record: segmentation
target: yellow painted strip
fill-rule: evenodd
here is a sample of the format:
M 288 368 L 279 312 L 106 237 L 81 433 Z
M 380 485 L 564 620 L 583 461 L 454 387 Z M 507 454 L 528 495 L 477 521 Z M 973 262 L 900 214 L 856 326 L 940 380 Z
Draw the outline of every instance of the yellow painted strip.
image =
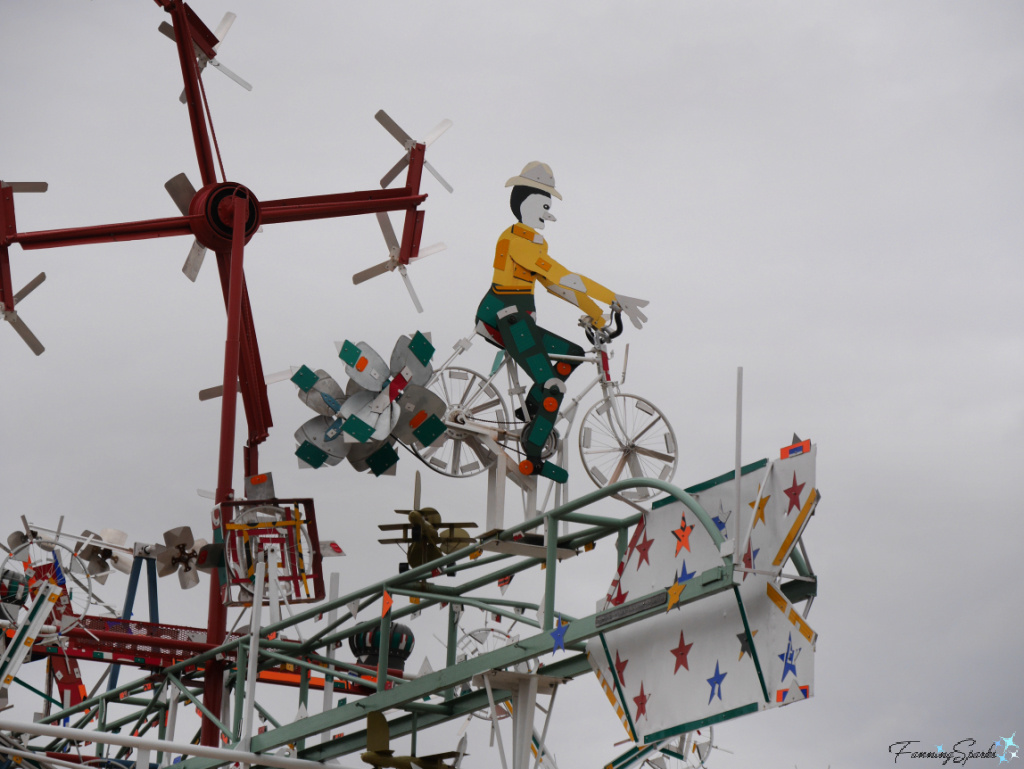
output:
M 785 555 L 790 549 L 805 521 L 809 515 L 818 497 L 816 489 L 812 488 L 802 509 L 773 561 L 773 565 L 777 566 L 781 565 Z
M 772 584 L 768 583 L 767 586 L 767 595 L 770 600 L 785 614 L 788 608 L 788 603 L 784 597 Z
M 813 642 L 814 638 L 814 632 L 798 613 L 793 609 L 790 609 L 789 618 L 792 624 L 797 627 L 799 631 L 809 642 Z

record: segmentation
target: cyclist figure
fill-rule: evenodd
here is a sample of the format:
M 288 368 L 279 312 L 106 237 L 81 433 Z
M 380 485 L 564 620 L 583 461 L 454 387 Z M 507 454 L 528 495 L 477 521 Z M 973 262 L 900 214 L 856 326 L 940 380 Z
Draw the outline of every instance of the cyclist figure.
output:
M 567 472 L 556 464 L 542 460 L 542 450 L 554 427 L 566 389 L 565 381 L 578 364 L 565 361 L 552 362 L 550 355 L 583 356 L 581 347 L 537 325 L 534 296 L 535 283 L 540 282 L 547 291 L 582 309 L 590 317 L 583 319 L 596 328 L 602 328 L 606 322 L 597 300 L 626 315 L 638 329 L 648 319 L 641 309 L 649 302 L 618 294 L 580 274 L 571 272 L 549 256 L 547 243 L 540 233 L 547 221 L 557 221 L 550 211 L 553 196 L 561 200 L 550 166 L 536 161 L 527 164 L 520 175 L 509 179 L 504 186 L 511 187 L 510 206 L 518 222 L 502 233 L 496 247 L 493 283 L 477 309 L 478 332 L 505 350 L 534 382 L 526 398 L 527 414 L 522 416 L 527 423 L 521 439 L 526 458 L 519 466 L 524 475 L 540 475 L 561 483 L 567 480 Z

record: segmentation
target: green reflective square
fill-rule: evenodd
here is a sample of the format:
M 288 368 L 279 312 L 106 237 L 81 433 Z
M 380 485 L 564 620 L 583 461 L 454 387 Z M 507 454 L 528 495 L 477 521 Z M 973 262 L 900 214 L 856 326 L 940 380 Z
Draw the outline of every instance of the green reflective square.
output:
M 350 416 L 345 421 L 342 427 L 343 431 L 351 435 L 363 444 L 370 439 L 374 431 L 372 427 L 357 417 L 355 416 Z
M 431 415 L 418 427 L 413 430 L 414 435 L 424 447 L 432 445 L 445 431 L 446 427 L 442 420 L 435 415 Z
M 397 463 L 399 456 L 391 444 L 385 443 L 382 447 L 367 458 L 367 464 L 375 476 L 379 476 Z
M 315 385 L 319 378 L 311 369 L 304 365 L 289 379 L 306 393 Z
M 361 355 L 359 347 L 347 340 L 343 344 L 338 357 L 349 366 L 355 367 Z
M 408 345 L 409 349 L 421 364 L 425 366 L 429 363 L 435 351 L 434 347 L 428 339 L 421 333 L 418 330 Z
M 328 454 L 310 442 L 305 440 L 302 445 L 294 452 L 296 456 L 303 461 L 314 468 L 318 468 L 322 466 L 327 458 Z

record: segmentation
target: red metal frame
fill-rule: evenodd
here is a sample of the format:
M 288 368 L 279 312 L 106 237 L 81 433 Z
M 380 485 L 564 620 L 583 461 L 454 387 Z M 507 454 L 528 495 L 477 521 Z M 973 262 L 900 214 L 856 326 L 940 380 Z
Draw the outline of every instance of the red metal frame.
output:
M 236 395 L 241 392 L 248 428 L 248 439 L 242 453 L 245 475 L 258 474 L 258 445 L 266 439 L 272 423 L 252 311 L 243 270 L 244 247 L 256 224 L 249 212 L 266 224 L 397 211 L 406 212 L 399 257 L 400 264 L 406 264 L 418 254 L 424 214 L 417 209 L 427 196 L 419 191 L 426 146 L 417 143 L 411 150 L 406 185 L 397 189 L 364 191 L 259 202 L 244 186 L 217 179 L 217 164 L 211 141 L 212 129 L 206 120 L 195 52 L 196 46 L 210 59 L 216 58 L 216 37 L 183 0 L 154 0 L 172 19 L 195 150 L 202 183 L 186 216 L 35 232 L 17 233 L 11 188 L 0 188 L 0 300 L 7 306 L 13 299 L 7 246 L 13 242 L 28 250 L 95 243 L 190 235 L 215 252 L 227 310 L 227 325 L 216 501 L 223 521 L 230 520 L 234 491 L 232 486 Z M 217 646 L 225 637 L 226 609 L 217 572 L 211 580 L 208 620 L 208 642 Z M 204 704 L 211 712 L 220 713 L 225 662 L 214 660 L 208 667 L 205 678 Z M 201 741 L 203 745 L 217 745 L 220 737 L 216 726 L 204 717 Z M 230 188 L 231 195 L 213 212 L 201 206 L 213 193 Z M 230 238 L 217 233 L 229 222 Z

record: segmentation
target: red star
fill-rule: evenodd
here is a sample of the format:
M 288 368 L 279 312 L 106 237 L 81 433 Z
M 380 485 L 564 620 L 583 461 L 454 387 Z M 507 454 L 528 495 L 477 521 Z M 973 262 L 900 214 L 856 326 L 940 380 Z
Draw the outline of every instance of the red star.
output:
M 633 698 L 634 702 L 637 706 L 637 711 L 635 717 L 637 720 L 642 715 L 646 717 L 646 705 L 651 696 L 645 695 L 643 682 L 642 682 L 639 696 Z
M 786 512 L 787 517 L 792 508 L 800 509 L 800 495 L 806 483 L 797 484 L 795 471 L 793 477 L 793 484 L 789 489 L 783 489 L 789 500 L 789 505 Z
M 621 660 L 617 649 L 616 656 L 615 668 L 617 676 L 621 684 L 625 686 L 624 674 L 624 670 L 628 663 L 628 660 Z
M 752 543 L 748 542 L 747 550 L 742 559 L 744 567 L 748 569 L 756 569 L 755 561 L 760 549 L 752 549 Z M 748 573 L 744 571 L 743 580 L 744 582 L 747 577 Z
M 621 585 L 617 583 L 616 588 L 616 596 L 610 599 L 610 603 L 614 606 L 618 606 L 622 604 L 626 599 L 628 595 L 628 591 L 624 593 L 621 590 Z
M 681 550 L 684 546 L 689 553 L 690 550 L 689 541 L 689 537 L 694 527 L 686 525 L 685 514 L 682 519 L 680 528 L 672 532 L 677 539 L 675 554 L 677 557 Z
M 687 661 L 688 653 L 693 644 L 685 644 L 683 631 L 681 631 L 679 645 L 676 649 L 671 650 L 676 659 L 673 673 L 677 672 L 679 667 L 681 666 L 689 670 Z
M 649 540 L 646 536 L 646 531 L 643 532 L 643 541 L 637 544 L 636 548 L 639 554 L 637 569 L 639 569 L 643 562 L 646 561 L 650 566 L 649 555 L 649 550 L 653 543 L 653 540 Z

